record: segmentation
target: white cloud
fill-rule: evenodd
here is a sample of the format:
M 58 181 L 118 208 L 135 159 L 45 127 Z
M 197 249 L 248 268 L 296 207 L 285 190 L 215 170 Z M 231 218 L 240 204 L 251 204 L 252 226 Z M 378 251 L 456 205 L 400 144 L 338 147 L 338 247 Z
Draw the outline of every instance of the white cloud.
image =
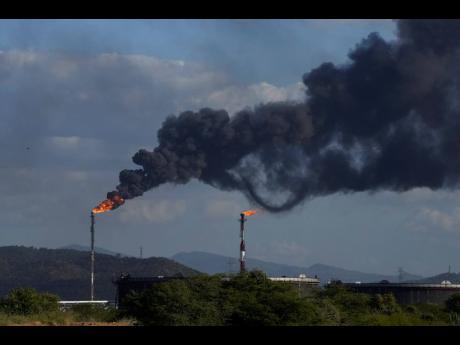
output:
M 88 61 L 93 69 L 105 71 L 118 71 L 122 74 L 134 74 L 140 79 L 150 80 L 159 85 L 161 84 L 165 87 L 170 87 L 178 91 L 184 91 L 189 92 L 195 90 L 200 90 L 223 85 L 228 83 L 228 77 L 218 71 L 212 70 L 202 65 L 195 63 L 186 63 L 182 61 L 160 59 L 153 56 L 120 54 L 115 53 L 113 54 L 101 54 L 94 60 Z
M 154 56 L 127 54 L 72 55 L 56 54 L 33 51 L 5 51 L 0 54 L 0 100 L 8 129 L 0 126 L 5 142 L 13 142 L 7 136 L 16 136 L 19 132 L 31 142 L 35 137 L 54 136 L 54 144 L 67 149 L 77 147 L 79 138 L 94 137 L 115 141 L 120 138 L 134 140 L 152 138 L 152 134 L 168 115 L 207 107 L 225 109 L 231 113 L 266 102 L 281 101 L 302 101 L 305 94 L 304 86 L 300 83 L 289 85 L 275 85 L 265 82 L 249 85 L 236 84 L 227 74 L 202 64 L 186 61 L 160 59 Z
M 455 208 L 450 212 L 444 212 L 433 208 L 423 207 L 416 212 L 414 216 L 406 223 L 410 230 L 418 232 L 423 232 L 438 231 L 440 230 L 448 232 L 458 232 L 460 229 L 460 208 Z
M 2 65 L 10 67 L 12 66 L 23 67 L 27 65 L 35 64 L 41 60 L 42 54 L 37 53 L 33 51 L 10 50 L 8 51 L 0 51 L 0 61 Z
M 186 210 L 186 204 L 185 200 L 171 201 L 164 200 L 160 201 L 155 201 L 134 199 L 132 200 L 128 200 L 120 209 L 120 214 L 119 216 L 121 221 L 127 223 L 166 223 L 171 222 L 185 214 Z
M 50 149 L 64 152 L 69 151 L 74 151 L 79 150 L 88 152 L 88 154 L 94 153 L 94 150 L 100 149 L 104 147 L 104 141 L 94 138 L 87 138 L 76 136 L 53 136 L 51 137 L 46 137 L 44 140 L 45 143 Z
M 256 96 L 258 98 L 267 101 L 265 102 L 271 101 L 273 102 L 287 100 L 296 100 L 300 101 L 303 100 L 306 88 L 303 84 L 299 82 L 295 84 L 291 85 L 287 87 L 277 87 L 266 82 L 261 83 L 249 86 L 248 90 L 252 91 Z
M 68 58 L 66 59 L 59 60 L 52 66 L 51 72 L 54 72 L 53 73 L 56 78 L 64 80 L 73 77 L 78 70 L 79 69 L 78 62 L 72 59 Z
M 73 149 L 77 148 L 79 145 L 81 140 L 79 136 L 61 137 L 57 136 L 55 137 L 50 137 L 49 139 L 52 145 L 59 149 L 65 149 L 63 150 Z
M 261 83 L 250 85 L 246 87 L 231 86 L 211 92 L 206 99 L 200 99 L 197 103 L 207 104 L 211 107 L 222 108 L 227 109 L 232 114 L 246 107 L 252 107 L 261 103 L 285 101 L 303 101 L 305 96 L 305 88 L 303 84 L 298 83 L 284 87 L 278 87 L 262 81 Z

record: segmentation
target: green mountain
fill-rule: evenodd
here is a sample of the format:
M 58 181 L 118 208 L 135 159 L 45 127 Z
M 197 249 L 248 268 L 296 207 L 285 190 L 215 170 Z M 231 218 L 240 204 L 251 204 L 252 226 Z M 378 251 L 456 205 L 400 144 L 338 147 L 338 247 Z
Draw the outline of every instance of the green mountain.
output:
M 49 292 L 59 295 L 62 300 L 87 300 L 90 296 L 90 259 L 89 252 L 67 249 L 50 249 L 19 246 L 0 247 L 0 296 L 7 294 L 12 288 L 21 287 L 31 287 L 43 292 Z M 104 254 L 96 254 L 95 263 L 95 299 L 114 300 L 116 293 L 116 288 L 112 281 L 122 273 L 128 273 L 134 276 L 151 276 L 180 274 L 187 276 L 198 274 L 199 272 L 167 258 L 157 257 L 142 259 L 130 257 L 120 257 Z
M 121 257 L 133 257 L 132 255 L 128 255 L 108 250 L 107 249 L 95 246 L 95 252 L 97 253 L 104 254 Z M 90 246 L 86 246 L 75 244 L 70 244 L 72 245 L 67 245 L 56 249 L 69 249 L 87 252 L 90 251 Z
M 270 276 L 281 276 L 296 277 L 300 274 L 305 274 L 311 277 L 317 276 L 323 285 L 330 280 L 340 280 L 344 282 L 353 282 L 357 281 L 366 282 L 377 282 L 383 280 L 395 282 L 399 280 L 399 276 L 386 275 L 367 273 L 321 264 L 317 264 L 307 267 L 301 267 L 275 263 L 250 258 L 246 258 L 246 265 L 247 269 L 258 269 L 263 271 Z M 239 267 L 238 259 L 210 253 L 202 252 L 180 252 L 170 258 L 185 265 L 206 273 L 212 274 L 221 272 L 238 271 Z M 403 280 L 410 279 L 419 279 L 423 277 L 404 272 Z

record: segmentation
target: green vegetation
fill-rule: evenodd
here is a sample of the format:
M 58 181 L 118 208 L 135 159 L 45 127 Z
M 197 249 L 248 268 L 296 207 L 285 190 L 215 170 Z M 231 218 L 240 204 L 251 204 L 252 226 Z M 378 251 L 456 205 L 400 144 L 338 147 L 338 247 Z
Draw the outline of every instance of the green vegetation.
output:
M 125 300 L 126 307 L 125 314 L 136 318 L 142 325 L 292 325 L 314 323 L 316 322 L 315 308 L 310 301 L 298 298 L 298 291 L 285 284 L 272 283 L 262 272 L 252 272 L 247 274 L 239 275 L 228 281 L 222 281 L 222 276 L 199 276 L 184 280 L 177 280 L 160 284 L 142 293 L 128 295 Z
M 180 280 L 173 280 L 158 284 L 140 293 L 129 293 L 124 302 L 125 308 L 121 310 L 99 305 L 77 305 L 67 309 L 60 310 L 57 296 L 46 293 L 40 293 L 30 288 L 13 289 L 8 295 L 0 299 L 0 325 L 70 325 L 93 324 L 131 324 L 148 325 L 175 325 L 198 326 L 205 325 L 228 326 L 296 326 L 319 325 L 372 325 L 376 326 L 393 325 L 460 325 L 460 294 L 452 295 L 443 306 L 429 304 L 400 306 L 392 294 L 374 296 L 349 291 L 341 284 L 332 284 L 325 288 L 313 289 L 308 293 L 293 285 L 269 280 L 262 272 L 253 271 L 228 278 L 218 275 L 210 276 L 202 275 Z
M 454 294 L 456 295 L 452 295 L 446 302 L 446 309 L 448 312 L 455 313 L 460 313 L 460 294 Z
M 185 280 L 175 280 L 159 284 L 141 293 L 132 293 L 126 297 L 123 315 L 133 317 L 142 325 L 269 325 L 420 325 L 458 325 L 460 312 L 460 295 L 454 295 L 447 301 L 445 306 L 429 305 L 420 305 L 400 306 L 391 294 L 372 296 L 349 291 L 342 284 L 335 284 L 323 289 L 315 289 L 308 295 L 299 295 L 299 290 L 292 285 L 271 281 L 261 272 L 254 271 L 226 279 L 219 275 L 211 276 L 198 276 Z
M 58 296 L 46 293 L 39 293 L 35 290 L 31 288 L 22 288 L 20 289 L 13 289 L 7 296 L 7 297 L 0 300 L 0 310 L 8 314 L 25 315 L 37 314 L 45 312 L 56 312 L 59 308 L 58 302 L 59 300 Z
M 111 307 L 95 305 L 77 305 L 65 310 L 60 310 L 58 302 L 59 300 L 58 296 L 47 293 L 40 293 L 31 288 L 19 288 L 13 290 L 5 297 L 0 299 L 0 325 L 68 325 L 86 323 L 108 323 L 119 322 L 121 318 L 117 310 Z
M 72 314 L 73 320 L 80 322 L 115 322 L 119 321 L 120 317 L 119 313 L 115 308 L 106 306 L 96 305 L 83 304 L 81 305 L 76 305 L 70 308 L 67 312 Z

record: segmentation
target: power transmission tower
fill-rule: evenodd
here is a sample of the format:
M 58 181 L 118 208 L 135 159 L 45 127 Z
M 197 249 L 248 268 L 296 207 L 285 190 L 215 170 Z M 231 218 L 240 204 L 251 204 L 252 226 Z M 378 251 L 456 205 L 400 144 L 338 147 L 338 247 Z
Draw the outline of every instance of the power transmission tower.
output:
M 402 267 L 399 267 L 398 270 L 398 278 L 399 282 L 402 282 L 404 278 L 404 271 Z

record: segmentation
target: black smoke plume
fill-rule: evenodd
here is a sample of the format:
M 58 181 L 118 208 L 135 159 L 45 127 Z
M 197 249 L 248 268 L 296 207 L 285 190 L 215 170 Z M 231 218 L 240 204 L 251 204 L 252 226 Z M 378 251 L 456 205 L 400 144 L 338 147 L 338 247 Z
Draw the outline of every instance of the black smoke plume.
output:
M 124 199 L 131 199 L 164 183 L 184 184 L 194 178 L 220 189 L 241 191 L 253 202 L 271 212 L 279 212 L 288 210 L 310 197 L 340 192 L 375 191 L 382 190 L 405 191 L 415 187 L 454 188 L 458 186 L 460 174 L 460 99 L 459 95 L 460 69 L 460 20 L 398 20 L 398 39 L 389 43 L 373 32 L 349 53 L 349 63 L 341 66 L 325 63 L 305 74 L 302 79 L 307 88 L 306 102 L 302 104 L 280 103 L 261 105 L 252 110 L 244 110 L 231 117 L 225 110 L 202 109 L 198 112 L 189 111 L 166 119 L 158 133 L 158 146 L 153 151 L 141 150 L 134 155 L 133 160 L 142 169 L 121 171 L 117 191 L 108 193 L 108 199 L 119 193 Z

